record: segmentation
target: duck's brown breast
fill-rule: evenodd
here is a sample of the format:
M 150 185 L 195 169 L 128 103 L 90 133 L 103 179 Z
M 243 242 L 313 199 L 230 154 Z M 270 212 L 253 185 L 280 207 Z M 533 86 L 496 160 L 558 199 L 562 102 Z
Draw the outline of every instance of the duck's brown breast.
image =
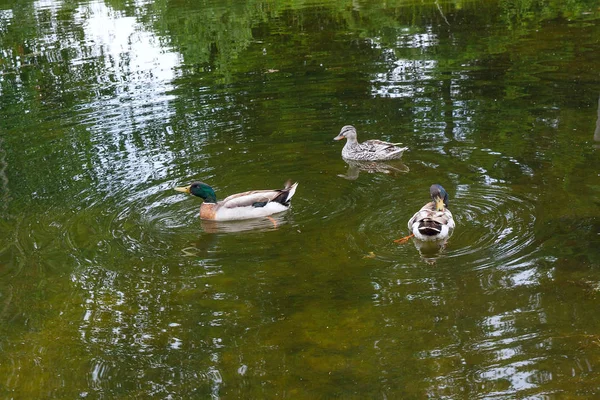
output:
M 200 208 L 200 217 L 201 219 L 210 220 L 215 220 L 216 218 L 216 204 L 212 203 L 203 203 Z

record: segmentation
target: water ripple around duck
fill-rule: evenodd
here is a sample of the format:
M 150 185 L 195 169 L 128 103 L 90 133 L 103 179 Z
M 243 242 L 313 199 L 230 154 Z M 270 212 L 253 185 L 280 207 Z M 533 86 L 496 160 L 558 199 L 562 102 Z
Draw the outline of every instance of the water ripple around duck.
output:
M 464 266 L 470 266 L 481 269 L 500 264 L 505 265 L 516 265 L 536 251 L 534 230 L 535 212 L 532 200 L 511 192 L 509 188 L 501 186 L 490 186 L 460 185 L 450 203 L 450 207 L 457 225 L 453 235 L 448 241 L 445 247 L 433 253 L 422 253 L 423 257 L 430 261 L 441 259 L 452 259 Z M 404 258 L 410 258 L 415 246 L 394 244 L 393 240 L 409 233 L 406 224 L 412 213 L 400 216 L 391 203 L 389 207 L 371 218 L 365 218 L 359 228 L 359 233 L 354 242 L 354 246 L 365 254 L 374 253 L 377 258 L 395 263 Z M 418 244 L 413 238 L 413 243 Z

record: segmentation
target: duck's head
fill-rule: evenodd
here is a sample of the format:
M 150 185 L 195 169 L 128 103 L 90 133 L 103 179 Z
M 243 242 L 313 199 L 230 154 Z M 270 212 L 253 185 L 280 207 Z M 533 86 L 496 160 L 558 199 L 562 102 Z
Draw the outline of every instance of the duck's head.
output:
M 357 136 L 356 130 L 353 126 L 349 125 L 343 126 L 340 132 L 333 140 L 337 140 L 348 139 L 349 141 L 356 140 Z
M 442 186 L 438 184 L 433 184 L 430 188 L 430 194 L 433 201 L 435 202 L 437 211 L 443 211 L 448 205 L 448 194 Z
M 190 194 L 202 198 L 205 202 L 210 203 L 216 203 L 216 196 L 214 190 L 210 186 L 205 183 L 201 182 L 194 182 L 188 186 L 182 187 L 176 187 L 175 190 L 181 192 Z

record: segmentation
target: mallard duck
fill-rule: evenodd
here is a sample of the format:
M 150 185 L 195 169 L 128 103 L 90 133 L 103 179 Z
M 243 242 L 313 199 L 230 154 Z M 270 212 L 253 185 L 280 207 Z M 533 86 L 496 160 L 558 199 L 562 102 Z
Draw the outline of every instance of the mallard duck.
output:
M 290 206 L 290 202 L 296 190 L 298 183 L 291 184 L 289 180 L 283 189 L 265 190 L 256 190 L 230 195 L 223 200 L 217 202 L 215 192 L 208 184 L 201 182 L 194 182 L 190 185 L 185 187 L 176 187 L 175 190 L 200 197 L 204 200 L 200 208 L 200 219 L 223 221 L 266 217 L 287 210 Z
M 444 188 L 439 184 L 435 184 L 430 187 L 430 193 L 432 201 L 423 206 L 408 222 L 408 228 L 412 234 L 407 237 L 395 240 L 396 243 L 403 243 L 413 236 L 418 239 L 424 241 L 433 241 L 444 240 L 450 237 L 454 229 L 455 225 L 452 214 L 447 208 L 448 204 L 448 195 Z
M 362 160 L 366 161 L 387 160 L 398 159 L 402 157 L 403 153 L 409 147 L 399 147 L 400 143 L 393 143 L 377 140 L 368 140 L 362 143 L 357 142 L 357 131 L 352 125 L 347 125 L 341 128 L 341 132 L 333 140 L 340 140 L 346 138 L 347 141 L 342 150 L 342 157 L 351 160 Z

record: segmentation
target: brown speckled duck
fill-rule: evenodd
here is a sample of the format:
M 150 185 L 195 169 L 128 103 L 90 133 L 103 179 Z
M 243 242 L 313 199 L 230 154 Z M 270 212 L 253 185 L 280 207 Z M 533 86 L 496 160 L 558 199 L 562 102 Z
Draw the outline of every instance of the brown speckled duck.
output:
M 345 125 L 334 139 L 337 140 L 348 139 L 342 150 L 342 157 L 349 160 L 370 161 L 399 159 L 409 147 L 399 147 L 400 143 L 392 143 L 379 140 L 368 140 L 362 143 L 358 143 L 356 129 L 350 125 Z

